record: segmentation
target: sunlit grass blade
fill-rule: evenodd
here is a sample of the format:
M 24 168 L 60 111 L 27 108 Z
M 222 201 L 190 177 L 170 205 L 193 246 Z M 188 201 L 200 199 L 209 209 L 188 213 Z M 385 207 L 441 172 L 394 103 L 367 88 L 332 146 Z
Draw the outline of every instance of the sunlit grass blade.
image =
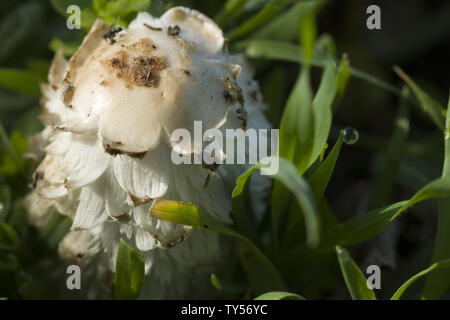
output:
M 308 179 L 308 180 L 312 192 L 317 202 L 321 199 L 324 192 L 330 180 L 340 153 L 344 137 L 343 132 L 341 132 L 337 141 L 332 149 L 324 161 L 320 165 L 312 174 Z
M 285 41 L 258 39 L 248 40 L 237 42 L 234 47 L 239 50 L 243 50 L 247 56 L 255 58 L 261 58 L 285 61 L 298 63 L 302 63 L 306 62 L 304 58 L 304 51 L 299 45 Z M 317 58 L 310 62 L 312 66 L 324 67 L 325 63 L 323 59 L 319 59 Z
M 254 30 L 262 24 L 270 19 L 279 13 L 288 6 L 297 0 L 271 0 L 264 6 L 265 7 L 241 25 L 232 31 L 227 35 L 229 39 L 234 40 L 241 38 L 248 34 Z
M 8 68 L 0 68 L 0 86 L 6 88 L 15 92 L 29 96 L 33 98 L 40 98 L 40 92 L 39 83 L 46 81 L 45 77 L 42 77 L 42 75 L 37 73 L 25 70 L 16 69 Z
M 438 223 L 435 244 L 432 260 L 434 262 L 450 258 L 450 196 L 447 197 L 440 200 L 438 212 Z M 450 288 L 450 270 L 440 270 L 430 275 L 428 275 L 423 294 L 424 299 L 438 299 Z M 449 100 L 447 114 L 445 134 L 445 154 L 443 168 L 442 177 L 450 177 L 450 98 Z
M 288 10 L 284 11 L 257 29 L 248 36 L 251 38 L 256 39 L 269 39 L 284 40 L 288 41 L 298 39 L 298 27 L 302 18 L 303 13 L 312 9 L 317 13 L 329 0 L 318 0 L 316 1 L 299 1 Z
M 141 253 L 138 252 L 121 240 L 119 246 L 116 263 L 116 266 L 113 285 L 114 293 L 114 299 L 119 300 L 133 300 L 138 297 L 143 285 L 145 272 L 144 259 Z
M 346 91 L 348 85 L 350 81 L 352 75 L 350 69 L 350 63 L 347 55 L 345 54 L 341 57 L 341 61 L 338 69 L 337 84 L 337 90 L 335 106 L 338 106 L 344 95 Z
M 411 285 L 417 280 L 427 275 L 432 276 L 432 275 L 436 275 L 440 271 L 448 271 L 442 269 L 446 269 L 450 268 L 450 259 L 446 260 L 440 261 L 433 264 L 433 265 L 426 269 L 420 272 L 409 279 L 395 292 L 391 299 L 392 300 L 399 300 L 407 289 Z M 439 278 L 441 282 L 445 280 Z
M 255 58 L 261 58 L 285 61 L 304 63 L 306 62 L 302 54 L 297 54 L 302 51 L 300 46 L 283 41 L 271 40 L 253 39 L 255 40 L 248 40 L 236 43 L 236 49 L 243 49 L 248 56 Z M 401 90 L 387 82 L 354 67 L 350 66 L 349 68 L 350 72 L 354 77 L 365 81 L 375 86 L 399 96 L 401 96 Z M 309 64 L 316 67 L 326 67 L 326 60 L 322 57 L 315 57 Z
M 311 102 L 312 92 L 310 85 L 309 69 L 305 68 L 302 69 L 299 79 L 291 93 L 283 115 L 280 127 L 280 156 L 284 157 L 293 162 L 297 167 L 301 175 L 318 159 L 327 141 L 332 121 L 332 104 L 336 95 L 337 85 L 337 80 L 336 67 L 333 61 L 329 60 L 326 68 L 318 91 L 314 99 Z
M 403 70 L 396 66 L 395 65 L 394 70 L 398 76 L 404 80 L 418 99 L 423 110 L 427 114 L 440 130 L 444 131 L 445 125 L 445 111 L 440 103 L 433 99 L 414 82 Z
M 305 298 L 297 294 L 286 292 L 267 292 L 255 298 L 254 300 L 306 300 Z
M 302 15 L 300 22 L 299 38 L 301 46 L 304 49 L 305 53 L 304 57 L 307 62 L 311 61 L 313 57 L 314 49 L 317 37 L 317 29 L 315 13 L 309 6 Z
M 351 296 L 353 300 L 376 300 L 376 297 L 372 289 L 368 288 L 367 284 L 367 280 L 362 272 L 353 260 L 347 250 L 338 246 L 337 245 L 336 251 L 340 267 L 346 284 Z
M 312 103 L 314 124 L 314 139 L 309 162 L 307 166 L 308 168 L 318 159 L 324 148 L 327 142 L 331 127 L 332 121 L 332 105 L 336 95 L 337 89 L 337 72 L 335 62 L 329 59 L 326 67 L 317 93 Z
M 218 25 L 223 27 L 227 22 L 239 16 L 242 11 L 248 0 L 227 0 L 225 3 L 224 7 L 220 10 L 219 14 L 214 19 Z
M 211 276 L 211 284 L 218 290 L 233 295 L 238 295 L 244 293 L 248 288 L 247 289 L 247 284 L 243 282 L 230 282 L 224 281 L 224 279 L 218 277 L 216 274 L 212 273 Z M 234 276 L 233 272 L 231 274 Z
M 215 288 L 219 290 L 223 290 L 222 286 L 219 280 L 216 275 L 217 274 L 212 273 L 211 276 L 211 283 Z
M 280 135 L 279 152 L 280 156 L 292 161 L 296 166 L 302 175 L 310 162 L 310 157 L 314 141 L 314 118 L 312 106 L 313 95 L 310 80 L 310 73 L 308 68 L 303 68 L 297 81 L 290 95 L 281 120 L 280 129 Z
M 279 170 L 273 175 L 271 177 L 279 182 L 291 192 L 293 193 L 305 217 L 305 221 L 307 233 L 307 242 L 310 246 L 314 247 L 318 245 L 320 240 L 320 220 L 317 213 L 317 208 L 314 197 L 308 184 L 304 178 L 300 176 L 293 164 L 284 158 L 272 158 L 264 158 L 257 164 L 253 166 L 238 178 L 236 182 L 236 186 L 233 192 L 233 197 L 235 197 L 242 193 L 245 184 L 253 172 L 259 169 L 263 171 L 268 167 L 264 164 L 267 160 L 274 161 L 279 161 Z M 276 228 L 278 228 L 277 222 L 272 221 Z
M 240 252 L 243 265 L 252 287 L 256 293 L 260 293 L 273 290 L 281 290 L 285 289 L 285 284 L 278 272 L 267 257 L 249 240 L 214 217 L 196 207 L 195 205 L 188 203 L 166 200 L 155 200 L 150 210 L 150 215 L 159 219 L 175 223 L 191 226 L 197 228 L 211 230 L 233 237 L 237 238 L 239 241 Z
M 398 113 L 395 122 L 394 132 L 390 141 L 381 171 L 378 175 L 377 182 L 371 198 L 368 205 L 368 210 L 376 209 L 385 205 L 388 201 L 395 184 L 400 162 L 403 156 L 403 151 L 406 145 L 410 129 L 409 116 L 409 108 L 406 99 L 408 93 L 408 89 L 404 88 L 403 92 L 405 96 L 401 99 Z

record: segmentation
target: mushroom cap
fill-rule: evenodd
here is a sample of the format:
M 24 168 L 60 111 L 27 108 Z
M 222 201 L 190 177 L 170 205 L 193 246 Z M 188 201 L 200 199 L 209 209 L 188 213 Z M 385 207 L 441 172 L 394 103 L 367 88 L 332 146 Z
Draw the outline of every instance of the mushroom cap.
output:
M 49 77 L 50 86 L 57 91 L 59 99 L 47 108 L 47 120 L 59 128 L 77 133 L 99 134 L 106 151 L 112 154 L 125 153 L 134 156 L 139 156 L 155 149 L 162 140 L 171 144 L 169 137 L 174 130 L 183 128 L 193 132 L 194 121 L 202 121 L 203 129 L 220 128 L 226 121 L 232 107 L 244 108 L 242 92 L 237 80 L 241 71 L 240 66 L 226 61 L 221 53 L 224 42 L 222 32 L 216 24 L 199 12 L 181 7 L 174 7 L 157 20 L 147 13 L 140 13 L 127 29 L 107 27 L 101 20 L 97 20 L 78 50 L 67 64 L 59 53 L 55 58 Z M 190 145 L 192 151 L 199 146 Z

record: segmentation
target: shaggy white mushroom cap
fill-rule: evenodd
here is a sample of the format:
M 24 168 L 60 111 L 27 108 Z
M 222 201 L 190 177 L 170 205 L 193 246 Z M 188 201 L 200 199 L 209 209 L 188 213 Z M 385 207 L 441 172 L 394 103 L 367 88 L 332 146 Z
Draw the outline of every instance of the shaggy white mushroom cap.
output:
M 202 121 L 203 130 L 214 128 L 270 128 L 261 110 L 264 107 L 258 85 L 244 59 L 238 56 L 229 56 L 223 53 L 224 40 L 221 29 L 208 18 L 196 11 L 180 7 L 168 10 L 161 18 L 155 18 L 147 13 L 140 13 L 127 29 L 109 27 L 97 20 L 79 49 L 68 62 L 60 52 L 56 55 L 49 73 L 49 84 L 43 85 L 43 120 L 46 125 L 45 137 L 48 143 L 44 148 L 46 155 L 33 177 L 34 194 L 29 197 L 28 204 L 38 197 L 45 199 L 41 211 L 29 204 L 32 215 L 41 217 L 44 209 L 48 213 L 49 201 L 60 211 L 73 219 L 72 231 L 59 247 L 63 257 L 82 259 L 96 254 L 105 255 L 106 269 L 113 270 L 120 237 L 145 254 L 147 277 L 176 297 L 185 293 L 190 278 L 199 265 L 204 266 L 219 262 L 221 253 L 218 234 L 158 220 L 148 215 L 153 199 L 161 198 L 191 202 L 226 223 L 231 223 L 231 189 L 237 176 L 245 170 L 245 166 L 221 166 L 213 173 L 209 167 L 200 165 L 174 165 L 171 160 L 171 152 L 177 142 L 171 141 L 170 136 L 174 130 L 183 128 L 193 132 L 194 121 Z M 201 146 L 183 145 L 178 153 L 195 153 Z

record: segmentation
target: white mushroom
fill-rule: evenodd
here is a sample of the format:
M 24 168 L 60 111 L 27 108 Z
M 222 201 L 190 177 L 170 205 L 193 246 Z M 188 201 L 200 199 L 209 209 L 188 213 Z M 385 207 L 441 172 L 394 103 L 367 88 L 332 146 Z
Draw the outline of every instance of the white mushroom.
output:
M 179 297 L 187 293 L 187 284 L 199 265 L 206 266 L 219 262 L 223 250 L 217 234 L 158 220 L 148 214 L 153 199 L 162 198 L 194 203 L 225 223 L 231 223 L 231 186 L 245 167 L 224 166 L 213 175 L 211 169 L 200 164 L 173 165 L 170 156 L 174 145 L 170 138 L 172 131 L 181 128 L 193 131 L 194 121 L 201 121 L 204 130 L 212 128 L 269 128 L 262 112 L 263 105 L 258 86 L 242 57 L 230 57 L 222 52 L 224 40 L 221 30 L 216 24 L 199 12 L 181 7 L 172 8 L 159 19 L 142 12 L 126 29 L 108 27 L 101 20 L 97 20 L 76 53 L 67 62 L 60 52 L 55 56 L 49 75 L 49 84 L 42 85 L 43 105 L 42 121 L 54 131 L 47 136 L 46 156 L 34 174 L 33 185 L 35 192 L 30 202 L 38 196 L 44 199 L 41 210 L 30 205 L 38 217 L 48 212 L 49 201 L 62 213 L 73 219 L 72 231 L 61 244 L 60 252 L 64 257 L 77 258 L 81 264 L 84 258 L 99 255 L 104 257 L 106 268 L 113 271 L 119 241 L 121 237 L 133 247 L 143 252 L 146 264 L 147 283 L 144 287 L 145 297 L 153 296 L 148 288 L 165 288 L 166 296 Z M 186 146 L 187 152 L 195 152 L 196 146 Z

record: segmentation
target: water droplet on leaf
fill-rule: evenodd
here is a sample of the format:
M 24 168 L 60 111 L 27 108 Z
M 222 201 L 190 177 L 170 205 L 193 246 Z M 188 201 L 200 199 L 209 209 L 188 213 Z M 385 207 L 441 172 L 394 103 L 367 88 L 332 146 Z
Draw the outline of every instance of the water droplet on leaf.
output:
M 346 143 L 348 145 L 352 145 L 356 143 L 358 141 L 359 137 L 359 133 L 356 129 L 351 127 L 348 127 L 343 130 L 344 138 L 344 143 Z

